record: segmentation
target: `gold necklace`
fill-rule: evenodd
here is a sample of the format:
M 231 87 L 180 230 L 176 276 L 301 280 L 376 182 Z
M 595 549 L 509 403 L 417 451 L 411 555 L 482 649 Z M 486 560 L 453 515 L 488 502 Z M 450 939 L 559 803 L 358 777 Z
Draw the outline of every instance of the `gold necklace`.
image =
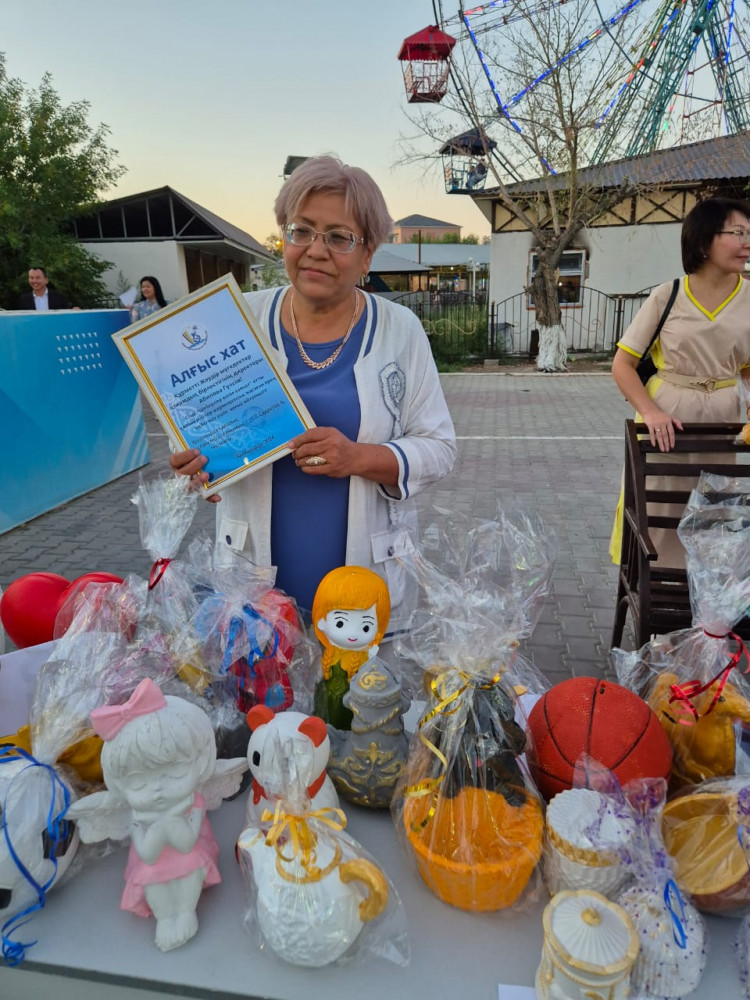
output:
M 331 365 L 338 357 L 348 340 L 355 325 L 359 304 L 358 289 L 355 288 L 355 306 L 348 329 L 343 339 L 330 356 L 321 362 L 316 362 L 309 357 L 303 345 L 298 331 L 294 308 L 294 292 L 292 291 L 290 297 L 290 314 L 293 333 L 296 340 L 300 356 L 305 364 L 316 370 L 324 369 Z

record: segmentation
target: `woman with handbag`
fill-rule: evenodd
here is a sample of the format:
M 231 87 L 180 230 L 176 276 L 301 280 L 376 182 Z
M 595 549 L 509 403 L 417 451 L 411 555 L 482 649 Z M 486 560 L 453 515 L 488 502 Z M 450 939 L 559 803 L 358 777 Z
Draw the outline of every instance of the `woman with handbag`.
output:
M 684 220 L 680 239 L 685 276 L 681 279 L 670 307 L 673 282 L 657 285 L 618 343 L 611 372 L 619 388 L 648 428 L 651 444 L 666 453 L 675 447 L 675 433 L 686 423 L 723 423 L 741 420 L 740 399 L 750 395 L 750 284 L 742 277 L 750 252 L 750 204 L 737 200 L 710 198 L 698 203 Z M 655 543 L 661 565 L 683 565 L 683 552 L 674 532 Z M 622 501 L 620 497 L 609 551 L 614 562 L 619 562 L 622 533 Z M 637 369 L 649 351 L 656 369 L 644 386 Z M 739 377 L 745 381 L 745 393 L 738 392 Z

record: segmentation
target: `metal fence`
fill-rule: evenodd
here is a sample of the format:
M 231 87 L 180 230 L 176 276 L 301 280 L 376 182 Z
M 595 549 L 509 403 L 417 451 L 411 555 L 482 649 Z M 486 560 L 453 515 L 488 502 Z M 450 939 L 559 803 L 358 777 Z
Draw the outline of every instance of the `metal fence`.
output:
M 565 331 L 569 350 L 575 352 L 588 352 L 609 353 L 614 351 L 615 346 L 648 294 L 649 289 L 635 294 L 609 295 L 593 288 L 583 287 L 580 304 L 564 305 L 561 310 L 561 325 Z M 538 330 L 535 311 L 530 307 L 527 293 L 520 293 L 499 303 L 491 303 L 489 310 L 489 356 L 536 354 L 535 334 Z
M 460 292 L 413 292 L 388 296 L 412 309 L 420 318 L 430 339 L 435 360 L 451 362 L 537 354 L 538 330 L 535 313 L 524 291 L 498 303 L 486 303 L 483 295 Z M 611 353 L 650 290 L 632 294 L 608 295 L 596 289 L 583 287 L 580 304 L 563 306 L 561 321 L 567 337 L 568 349 L 572 352 Z
M 488 310 L 485 295 L 450 291 L 432 292 L 426 291 L 387 296 L 412 309 L 420 319 L 429 338 L 433 355 L 437 361 L 455 362 L 492 357 L 488 327 Z

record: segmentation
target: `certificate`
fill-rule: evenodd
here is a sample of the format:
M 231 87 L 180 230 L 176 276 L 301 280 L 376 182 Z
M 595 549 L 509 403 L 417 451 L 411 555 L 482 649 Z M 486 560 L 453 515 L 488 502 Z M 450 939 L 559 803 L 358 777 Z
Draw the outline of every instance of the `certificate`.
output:
M 289 453 L 287 442 L 315 424 L 285 371 L 278 365 L 269 344 L 232 275 L 227 275 L 112 336 L 176 450 L 198 449 L 209 458 L 204 470 L 211 476 L 203 491 L 209 495 Z

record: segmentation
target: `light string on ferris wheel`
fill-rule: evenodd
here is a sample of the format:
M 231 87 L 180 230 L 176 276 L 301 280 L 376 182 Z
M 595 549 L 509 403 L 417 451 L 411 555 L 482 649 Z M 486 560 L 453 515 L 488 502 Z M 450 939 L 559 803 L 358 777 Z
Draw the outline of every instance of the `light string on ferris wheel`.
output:
M 598 129 L 625 92 L 636 79 L 639 72 L 646 62 L 647 55 L 642 55 L 636 64 L 631 67 L 631 71 L 606 108 L 594 123 L 594 128 Z M 662 38 L 672 25 L 673 21 L 679 15 L 679 3 L 674 8 L 663 24 L 657 29 L 647 47 L 653 52 L 659 44 Z
M 463 17 L 466 29 L 471 39 L 480 61 L 499 109 L 519 135 L 524 133 L 516 121 L 511 117 L 499 96 L 495 82 L 490 72 L 483 52 L 479 45 L 475 34 L 469 21 L 465 11 Z M 551 174 L 556 176 L 556 172 L 544 156 L 540 156 L 541 161 Z
M 576 46 L 560 58 L 553 66 L 549 67 L 535 79 L 510 99 L 505 107 L 510 107 L 520 101 L 528 93 L 572 58 L 576 56 L 608 31 L 609 26 L 614 26 L 621 20 L 627 16 L 645 0 L 633 0 L 629 4 L 618 11 L 611 17 L 606 19 L 602 18 L 602 26 L 596 29 Z
M 521 127 L 510 116 L 498 93 L 496 84 L 491 74 L 483 51 L 479 45 L 478 41 L 470 23 L 466 11 L 463 16 L 465 26 L 485 73 L 493 95 L 499 108 L 517 132 L 522 135 Z
M 481 15 L 491 9 L 506 5 L 509 0 L 495 0 L 495 2 L 481 5 L 463 12 L 463 20 L 484 70 L 499 108 L 518 133 L 522 135 L 522 130 L 510 113 L 509 108 L 521 101 L 527 94 L 571 59 L 578 55 L 591 44 L 600 38 L 604 32 L 609 32 L 609 28 L 615 26 L 646 0 L 633 0 L 617 11 L 610 18 L 605 18 L 600 14 L 601 25 L 572 49 L 558 60 L 554 66 L 549 67 L 534 80 L 507 101 L 503 102 L 498 93 L 496 84 L 491 74 L 483 52 L 478 42 L 477 33 L 469 21 L 469 15 Z M 556 176 L 556 171 L 543 156 L 541 160 L 552 174 Z M 617 99 L 619 93 L 601 117 L 605 117 Z M 527 12 L 514 18 L 516 19 L 527 16 Z
M 726 47 L 724 62 L 725 66 L 725 74 L 721 91 L 722 97 L 726 97 L 726 90 L 730 74 L 730 61 L 729 57 L 734 25 L 735 11 L 735 0 L 732 0 L 730 8 L 729 24 L 728 25 Z M 725 126 L 729 132 L 729 122 L 726 107 L 722 108 Z

